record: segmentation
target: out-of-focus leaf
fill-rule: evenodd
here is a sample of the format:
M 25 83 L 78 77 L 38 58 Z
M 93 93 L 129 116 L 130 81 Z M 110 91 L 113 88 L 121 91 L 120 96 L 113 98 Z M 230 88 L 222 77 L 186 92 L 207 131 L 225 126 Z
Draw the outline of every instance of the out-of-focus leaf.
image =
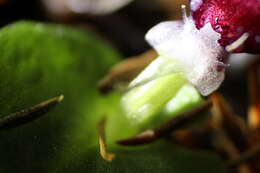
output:
M 21 22 L 4 27 L 0 32 L 0 75 L 1 79 L 0 88 L 0 115 L 3 116 L 37 104 L 44 100 L 63 94 L 65 99 L 53 110 L 44 117 L 27 125 L 6 131 L 0 131 L 0 173 L 23 172 L 47 172 L 51 173 L 56 172 L 137 172 L 172 172 L 176 173 L 197 172 L 203 173 L 210 172 L 223 173 L 224 169 L 222 162 L 212 153 L 189 152 L 175 147 L 170 144 L 160 142 L 143 147 L 133 148 L 123 148 L 115 145 L 114 141 L 134 134 L 139 128 L 130 125 L 121 113 L 119 107 L 120 94 L 115 93 L 105 97 L 100 95 L 96 89 L 96 82 L 103 76 L 110 66 L 116 62 L 120 56 L 111 47 L 89 32 L 85 32 L 62 26 L 30 22 Z M 111 164 L 102 160 L 98 151 L 98 138 L 96 126 L 99 120 L 106 115 L 108 119 L 107 128 L 108 150 L 117 154 L 116 158 Z

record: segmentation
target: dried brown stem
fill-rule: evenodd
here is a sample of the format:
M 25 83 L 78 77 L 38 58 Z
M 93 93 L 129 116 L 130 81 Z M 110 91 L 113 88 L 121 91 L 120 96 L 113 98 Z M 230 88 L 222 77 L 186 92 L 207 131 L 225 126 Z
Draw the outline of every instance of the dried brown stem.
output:
M 248 162 L 253 159 L 255 159 L 256 156 L 259 156 L 260 152 L 260 144 L 256 144 L 256 145 L 252 147 L 245 152 L 240 155 L 241 156 L 236 159 L 232 160 L 230 160 L 227 164 L 228 167 L 233 167 L 238 165 L 242 163 Z
M 230 106 L 226 101 L 220 94 L 216 93 L 212 94 L 211 98 L 213 102 L 213 107 L 212 111 L 213 117 L 213 124 L 219 128 L 223 129 L 228 136 L 235 144 L 239 149 L 241 151 L 245 151 L 248 147 L 249 146 L 247 137 L 248 133 L 248 129 L 247 129 L 246 125 L 242 119 L 234 113 Z
M 246 132 L 247 130 L 244 123 L 235 115 L 231 108 L 225 100 L 220 94 L 215 93 L 211 97 L 211 98 L 213 102 L 212 117 L 213 117 L 212 122 L 212 126 L 215 127 L 214 134 L 213 143 L 215 147 L 218 152 L 223 153 L 229 158 L 227 159 L 235 160 L 239 158 L 240 158 L 241 152 L 241 151 L 245 151 L 248 147 L 249 146 Z M 239 173 L 250 173 L 252 172 L 251 168 L 248 164 L 242 163 L 240 164 L 239 164 L 237 168 L 236 168 Z
M 114 89 L 123 85 L 127 84 L 132 80 L 147 66 L 158 56 L 156 52 L 153 50 L 148 50 L 148 51 L 140 55 L 126 59 L 121 62 L 113 67 L 112 68 L 109 72 L 98 84 L 98 89 L 104 94 L 108 93 Z
M 174 130 L 176 130 L 193 121 L 199 117 L 203 115 L 202 112 L 209 109 L 212 105 L 212 103 L 211 101 L 207 101 L 202 105 L 182 115 L 177 116 L 163 124 L 159 127 L 154 129 L 149 129 L 145 131 L 134 137 L 127 139 L 119 141 L 118 140 L 118 144 L 123 145 L 140 145 L 149 143 L 153 142 L 158 139 L 168 134 Z
M 63 100 L 63 96 L 61 94 L 61 96 L 50 99 L 43 102 L 41 102 L 41 103 L 31 107 L 18 112 L 12 113 L 0 119 L 0 130 L 12 128 L 28 123 L 44 115 L 54 108 L 57 104 Z
M 115 158 L 115 154 L 111 153 L 108 153 L 107 150 L 106 140 L 105 133 L 105 128 L 106 118 L 104 117 L 99 123 L 97 127 L 98 129 L 99 139 L 99 143 L 100 153 L 103 159 L 109 162 L 110 162 Z
M 201 127 L 203 128 L 185 129 L 177 130 L 173 132 L 172 133 L 170 137 L 173 142 L 173 143 L 186 147 L 190 149 L 204 149 L 202 150 L 208 149 L 212 149 L 212 127 L 205 125 L 207 126 Z
M 233 142 L 225 132 L 223 129 L 216 129 L 215 131 L 215 135 L 213 143 L 214 143 L 217 151 L 225 154 L 228 158 L 228 159 L 232 160 L 236 160 L 240 158 L 241 158 L 241 154 L 239 150 L 235 145 Z M 252 173 L 251 167 L 247 164 L 243 162 L 239 163 L 241 164 L 236 165 L 235 170 L 236 168 L 239 173 Z

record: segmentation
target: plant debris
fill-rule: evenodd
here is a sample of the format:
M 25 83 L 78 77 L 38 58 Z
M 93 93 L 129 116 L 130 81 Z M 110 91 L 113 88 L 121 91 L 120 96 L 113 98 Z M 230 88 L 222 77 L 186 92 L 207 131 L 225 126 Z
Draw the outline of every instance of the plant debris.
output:
M 113 161 L 114 157 L 115 159 L 115 154 L 107 152 L 107 146 L 106 142 L 105 131 L 106 117 L 104 117 L 98 124 L 97 129 L 98 127 L 99 141 L 100 155 L 101 155 L 103 159 L 109 162 Z
M 100 93 L 106 94 L 110 92 L 115 89 L 121 88 L 129 83 L 146 67 L 157 57 L 157 53 L 153 50 L 152 49 L 140 55 L 133 57 L 131 57 L 121 62 L 113 67 L 112 68 L 108 73 L 98 84 L 98 89 L 102 92 Z
M 37 119 L 50 111 L 59 103 L 63 100 L 64 96 L 62 94 L 61 96 L 55 97 L 42 102 L 36 105 L 26 109 L 22 110 L 18 112 L 12 113 L 6 116 L 4 116 L 1 118 L 0 119 L 0 130 L 12 128 L 25 124 Z

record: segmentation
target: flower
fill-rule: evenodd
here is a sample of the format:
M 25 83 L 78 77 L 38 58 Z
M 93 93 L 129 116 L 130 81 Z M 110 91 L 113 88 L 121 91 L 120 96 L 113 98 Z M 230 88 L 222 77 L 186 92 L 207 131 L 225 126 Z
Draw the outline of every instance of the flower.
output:
M 168 74 L 164 71 L 169 71 L 169 73 L 173 71 L 178 72 L 183 72 L 186 76 L 187 80 L 192 84 L 199 90 L 202 95 L 207 95 L 209 94 L 218 88 L 224 79 L 225 71 L 225 60 L 227 56 L 227 53 L 223 47 L 217 42 L 221 37 L 221 35 L 215 31 L 213 29 L 210 24 L 204 25 L 201 29 L 197 29 L 195 25 L 194 20 L 190 17 L 186 16 L 185 6 L 183 6 L 183 21 L 178 21 L 162 22 L 151 29 L 146 35 L 146 39 L 157 51 L 162 59 L 164 59 L 165 64 L 161 63 L 162 67 L 158 73 L 163 73 Z M 171 64 L 171 67 L 165 68 Z
M 174 112 L 181 107 L 189 105 L 195 100 L 188 96 L 190 92 L 199 94 L 194 86 L 199 90 L 202 95 L 207 95 L 218 88 L 224 78 L 225 64 L 220 60 L 227 55 L 227 54 L 224 48 L 218 44 L 217 40 L 220 39 L 220 34 L 214 31 L 209 23 L 199 30 L 197 29 L 192 18 L 186 16 L 185 6 L 183 6 L 183 21 L 163 22 L 152 28 L 146 35 L 146 40 L 156 49 L 160 56 L 156 59 L 130 83 L 128 92 L 122 97 L 121 104 L 126 116 L 136 124 L 145 123 L 149 121 L 157 114 L 169 106 L 168 112 Z M 199 103 L 202 97 L 197 97 L 200 99 L 196 99 L 195 103 Z M 187 98 L 187 101 L 179 101 L 183 98 Z M 187 91 L 182 88 L 189 86 Z
M 244 44 L 235 49 L 235 52 L 260 53 L 260 0 L 191 0 L 190 4 L 193 18 L 195 22 L 197 28 L 200 29 L 208 23 L 210 23 L 215 31 L 221 34 L 221 39 L 218 40 L 220 44 L 225 47 L 233 43 L 241 37 L 245 33 L 249 34 L 247 39 Z
M 185 96 L 186 92 L 181 92 L 182 88 L 187 84 L 197 89 L 201 95 L 206 96 L 217 90 L 223 81 L 229 53 L 238 52 L 260 53 L 259 33 L 260 31 L 259 0 L 191 0 L 190 4 L 191 10 L 191 16 L 187 18 L 185 5 L 182 5 L 183 19 L 179 21 L 170 21 L 160 23 L 148 31 L 145 37 L 148 42 L 158 53 L 159 57 L 152 62 L 146 69 L 129 84 L 129 91 L 122 97 L 122 106 L 127 116 L 133 119 L 141 119 L 140 121 L 146 120 L 162 110 L 167 103 L 178 96 L 181 98 Z M 179 106 L 183 103 L 173 103 Z
M 183 20 L 179 21 L 163 22 L 152 28 L 146 35 L 146 39 L 157 51 L 161 57 L 170 57 L 175 63 L 175 69 L 177 63 L 181 68 L 176 69 L 185 73 L 187 80 L 197 88 L 202 95 L 208 95 L 217 89 L 218 89 L 224 78 L 225 69 L 228 57 L 228 53 L 239 52 L 256 53 L 260 53 L 260 0 L 191 0 L 190 3 L 192 17 L 186 17 L 185 7 L 183 5 Z M 169 69 L 163 69 L 162 72 Z

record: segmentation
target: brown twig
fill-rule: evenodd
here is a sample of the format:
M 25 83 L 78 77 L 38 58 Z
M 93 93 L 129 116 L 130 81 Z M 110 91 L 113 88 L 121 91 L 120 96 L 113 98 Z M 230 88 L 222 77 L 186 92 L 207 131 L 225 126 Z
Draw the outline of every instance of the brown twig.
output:
M 31 107 L 18 112 L 12 113 L 6 116 L 3 116 L 3 118 L 0 118 L 0 130 L 12 128 L 25 124 L 39 118 L 40 117 L 44 115 L 52 109 L 60 102 L 63 100 L 63 95 L 61 95 L 61 96 L 50 99 L 43 102 L 41 102 L 41 103 Z
M 201 149 L 205 150 L 206 149 L 210 150 L 213 148 L 212 143 L 212 127 L 207 124 L 207 125 L 204 126 L 199 128 L 185 129 L 177 130 L 171 133 L 170 139 L 174 142 L 173 143 L 186 147 L 190 149 Z
M 247 129 L 246 125 L 242 119 L 234 113 L 231 107 L 224 98 L 224 97 L 217 93 L 211 94 L 211 98 L 213 102 L 212 114 L 213 119 L 212 123 L 219 128 L 223 129 L 228 136 L 235 144 L 239 149 L 241 151 L 245 151 L 248 147 L 249 145 L 247 137 L 248 133 L 248 129 Z
M 207 101 L 202 105 L 190 111 L 185 113 L 182 115 L 177 116 L 163 124 L 159 127 L 154 129 L 149 129 L 145 131 L 134 137 L 116 142 L 121 145 L 140 145 L 149 143 L 153 142 L 158 139 L 168 134 L 174 130 L 178 129 L 189 123 L 193 121 L 199 117 L 203 115 L 202 112 L 209 109 L 212 105 L 212 103 L 211 101 Z
M 123 85 L 127 84 L 132 80 L 147 66 L 157 57 L 157 53 L 153 50 L 149 50 L 149 51 L 137 56 L 129 58 L 121 62 L 113 67 L 112 68 L 109 72 L 98 84 L 98 89 L 104 94 L 108 93 L 121 85 Z
M 227 164 L 228 167 L 233 167 L 238 165 L 242 163 L 248 162 L 253 159 L 257 156 L 259 156 L 260 152 L 260 144 L 256 144 L 256 145 L 252 147 L 245 152 L 241 154 L 239 158 L 232 160 L 228 161 Z
M 234 143 L 225 132 L 224 130 L 219 128 L 215 130 L 215 134 L 213 143 L 215 144 L 215 147 L 218 152 L 223 153 L 227 156 L 229 160 L 236 160 L 240 158 L 241 158 L 241 153 Z M 243 162 L 240 162 L 242 163 L 236 165 L 236 167 L 234 167 L 239 173 L 252 173 L 252 169 L 251 169 L 250 165 Z M 233 167 L 229 167 L 229 168 L 233 168 Z
M 225 100 L 220 94 L 216 93 L 215 93 L 211 96 L 212 102 L 213 100 L 212 117 L 212 126 L 215 127 L 214 134 L 213 143 L 217 152 L 223 153 L 229 158 L 227 159 L 235 160 L 241 157 L 241 151 L 244 151 L 249 147 L 246 131 L 247 130 L 244 123 L 235 115 L 231 108 Z M 252 173 L 251 167 L 248 164 L 242 163 L 237 166 L 237 171 L 240 173 Z

